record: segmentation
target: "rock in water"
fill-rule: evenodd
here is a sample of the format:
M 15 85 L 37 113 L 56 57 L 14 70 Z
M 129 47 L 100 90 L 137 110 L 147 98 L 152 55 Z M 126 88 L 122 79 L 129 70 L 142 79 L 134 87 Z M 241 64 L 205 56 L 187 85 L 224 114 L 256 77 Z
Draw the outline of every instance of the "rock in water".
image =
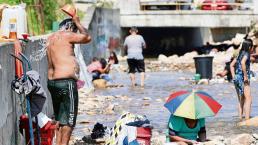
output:
M 204 142 L 203 145 L 226 145 L 224 143 L 218 140 L 211 140 L 213 141 Z
M 107 82 L 103 79 L 98 79 L 93 81 L 94 87 L 99 88 L 106 88 L 107 84 Z
M 240 126 L 256 126 L 257 128 L 258 124 L 258 117 L 254 117 L 248 120 L 243 121 L 237 124 Z
M 170 62 L 167 56 L 161 54 L 158 56 L 158 60 L 161 62 L 166 63 L 170 63 Z
M 253 134 L 253 136 L 257 141 L 258 139 L 258 134 Z
M 107 115 L 109 115 L 114 114 L 114 110 L 115 106 L 114 104 L 109 104 L 109 106 L 105 109 L 103 113 Z
M 230 140 L 230 144 L 233 145 L 250 145 L 256 141 L 253 137 L 252 135 L 248 134 L 240 134 L 236 136 L 232 136 Z
M 151 142 L 152 145 L 164 145 L 166 141 L 166 136 L 164 135 L 160 135 L 158 136 L 152 137 Z

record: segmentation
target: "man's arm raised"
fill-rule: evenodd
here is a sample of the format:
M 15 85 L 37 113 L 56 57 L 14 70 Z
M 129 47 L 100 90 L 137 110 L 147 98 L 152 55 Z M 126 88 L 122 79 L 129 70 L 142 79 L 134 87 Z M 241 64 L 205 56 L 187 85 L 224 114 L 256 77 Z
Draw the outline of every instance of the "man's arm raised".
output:
M 75 33 L 77 34 L 72 34 L 70 39 L 72 43 L 87 43 L 91 41 L 91 37 L 88 32 L 86 28 L 84 28 L 80 22 L 80 20 L 78 16 L 76 15 L 72 18 L 78 29 L 80 33 L 79 34 Z

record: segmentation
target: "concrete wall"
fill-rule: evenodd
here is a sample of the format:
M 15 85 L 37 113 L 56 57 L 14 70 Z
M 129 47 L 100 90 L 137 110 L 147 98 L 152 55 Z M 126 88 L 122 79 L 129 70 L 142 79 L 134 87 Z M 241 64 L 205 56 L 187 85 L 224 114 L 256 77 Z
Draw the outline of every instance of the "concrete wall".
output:
M 107 57 L 109 56 L 108 51 L 112 44 L 115 40 L 118 44 L 120 41 L 120 35 L 121 31 L 120 24 L 120 19 L 119 14 L 120 14 L 119 10 L 115 9 L 96 8 L 90 8 L 89 11 L 94 14 L 91 16 L 89 15 L 87 16 L 92 18 L 86 18 L 84 19 L 87 21 L 87 25 L 85 21 L 85 23 L 86 28 L 88 24 L 88 26 L 90 34 L 91 34 L 92 40 L 89 44 L 85 45 L 81 45 L 81 50 L 83 51 L 83 55 L 86 63 L 89 64 L 93 57 Z M 114 49 L 119 53 L 120 51 L 119 46 L 114 46 L 113 50 Z
M 10 83 L 14 78 L 15 72 L 14 59 L 8 54 L 14 53 L 13 44 L 11 43 L 2 43 L 0 46 L 0 76 L 1 80 L 0 91 L 0 107 L 1 105 L 0 114 L 0 145 L 21 145 L 25 143 L 22 136 L 18 133 L 18 124 L 19 116 L 22 114 L 20 104 L 19 97 L 16 93 L 11 90 Z M 47 92 L 48 97 L 43 112 L 47 113 L 50 118 L 53 114 L 51 98 L 48 92 L 47 87 L 47 63 L 46 56 L 43 57 L 37 61 L 32 61 L 32 68 L 40 73 L 41 78 L 41 82 L 44 88 Z M 24 52 L 28 57 L 32 58 L 30 54 L 37 51 L 42 48 L 42 43 L 41 38 L 27 44 L 25 48 Z
M 254 2 L 254 13 L 257 14 L 258 14 L 258 1 L 257 0 L 253 0 Z

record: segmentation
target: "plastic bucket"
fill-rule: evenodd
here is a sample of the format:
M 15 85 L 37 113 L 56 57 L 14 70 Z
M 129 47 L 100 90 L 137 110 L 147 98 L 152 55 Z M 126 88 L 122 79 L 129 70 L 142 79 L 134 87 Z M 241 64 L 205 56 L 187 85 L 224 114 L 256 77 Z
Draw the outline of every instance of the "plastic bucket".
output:
M 151 128 L 138 127 L 137 130 L 137 142 L 141 145 L 150 145 L 151 143 L 151 139 L 152 133 Z
M 44 127 L 40 129 L 40 133 L 41 145 L 52 145 L 53 141 L 53 136 L 54 138 L 56 126 L 51 124 L 50 127 L 49 126 L 46 130 Z M 20 117 L 19 126 L 20 132 L 24 135 L 25 135 L 26 143 L 27 145 L 31 145 L 30 141 L 29 126 L 29 120 L 27 116 L 23 115 L 21 116 Z M 34 136 L 34 140 L 35 144 L 38 144 L 37 132 L 35 131 L 36 125 L 34 122 L 33 124 L 34 132 L 33 130 Z M 24 132 L 25 134 L 23 134 Z
M 199 81 L 201 79 L 201 75 L 199 74 L 195 74 L 194 76 L 194 80 L 197 81 Z
M 195 62 L 196 74 L 200 74 L 201 75 L 201 79 L 211 79 L 212 77 L 212 70 L 213 60 L 213 56 L 203 56 L 199 57 L 194 57 Z

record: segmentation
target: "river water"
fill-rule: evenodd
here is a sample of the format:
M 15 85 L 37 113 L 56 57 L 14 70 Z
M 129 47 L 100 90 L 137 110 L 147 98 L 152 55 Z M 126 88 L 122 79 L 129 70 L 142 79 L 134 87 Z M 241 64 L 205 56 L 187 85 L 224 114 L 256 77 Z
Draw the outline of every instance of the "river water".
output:
M 97 121 L 109 127 L 113 127 L 116 120 L 121 114 L 122 111 L 127 111 L 138 114 L 146 115 L 154 127 L 154 130 L 162 134 L 165 133 L 168 119 L 170 114 L 168 110 L 163 107 L 167 97 L 173 92 L 181 90 L 199 89 L 207 92 L 223 106 L 217 115 L 206 119 L 206 127 L 208 136 L 222 135 L 226 137 L 233 134 L 246 133 L 258 133 L 258 128 L 252 127 L 239 127 L 236 125 L 238 120 L 237 107 L 237 99 L 235 90 L 232 83 L 221 83 L 205 85 L 191 85 L 190 80 L 194 74 L 189 72 L 150 72 L 146 73 L 146 79 L 145 88 L 141 89 L 140 87 L 132 88 L 130 84 L 129 74 L 125 73 L 120 73 L 116 72 L 112 73 L 115 83 L 124 84 L 124 87 L 119 88 L 97 89 L 93 94 L 106 96 L 107 95 L 127 95 L 130 99 L 126 101 L 115 99 L 108 103 L 113 103 L 119 106 L 121 111 L 118 111 L 111 115 L 106 115 L 98 112 L 96 115 L 87 115 L 87 113 L 83 112 L 78 115 L 77 125 L 73 134 L 74 138 L 80 138 L 89 133 L 90 130 Z M 258 116 L 258 82 L 251 82 L 253 100 L 251 116 Z M 80 105 L 79 108 L 83 108 L 88 107 Z M 141 79 L 138 73 L 137 80 Z M 86 123 L 79 123 L 81 122 L 88 122 Z

